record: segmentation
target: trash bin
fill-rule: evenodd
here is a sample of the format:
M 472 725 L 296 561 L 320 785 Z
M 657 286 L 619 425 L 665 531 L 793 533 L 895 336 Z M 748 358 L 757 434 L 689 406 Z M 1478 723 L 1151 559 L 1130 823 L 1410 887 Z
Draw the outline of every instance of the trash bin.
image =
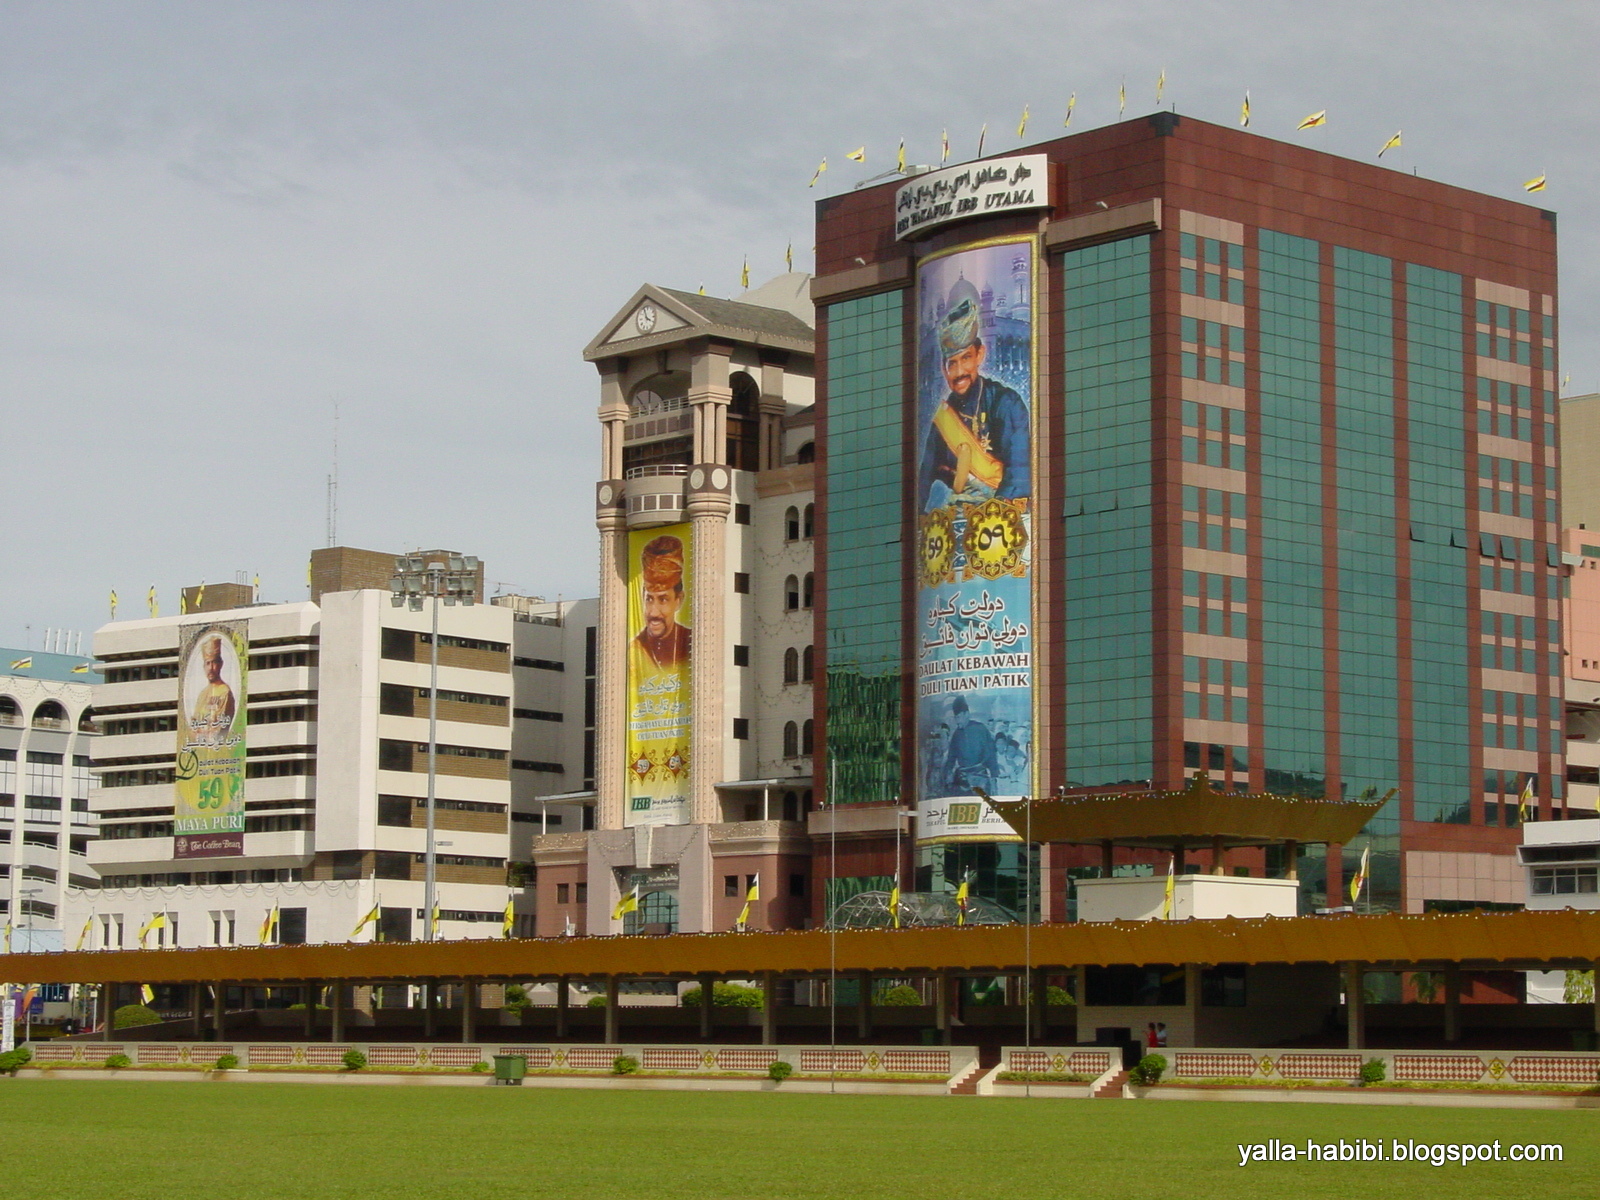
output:
M 494 1071 L 494 1083 L 521 1086 L 527 1071 L 527 1061 L 524 1055 L 493 1055 Z

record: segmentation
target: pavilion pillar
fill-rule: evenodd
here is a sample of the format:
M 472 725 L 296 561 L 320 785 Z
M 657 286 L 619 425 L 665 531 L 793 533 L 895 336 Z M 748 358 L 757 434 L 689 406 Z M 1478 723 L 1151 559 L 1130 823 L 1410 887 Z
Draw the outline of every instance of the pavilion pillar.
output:
M 319 989 L 315 983 L 309 981 L 301 987 L 301 994 L 304 1004 L 303 1025 L 303 1035 L 308 1042 L 314 1036 Z
M 1460 1010 L 1461 976 L 1459 965 L 1452 965 L 1446 968 L 1444 975 L 1444 1041 L 1449 1042 L 1459 1042 L 1461 1038 L 1461 1014 Z
M 343 1042 L 345 1034 L 344 1024 L 345 1012 L 345 984 L 341 981 L 335 981 L 331 986 L 331 1042 L 336 1043 Z
M 107 982 L 100 986 L 100 1022 L 101 1028 L 100 1033 L 102 1042 L 111 1040 L 114 1022 L 115 1004 L 115 984 Z
M 857 1035 L 859 1040 L 865 1044 L 872 1036 L 872 1013 L 871 1009 L 872 991 L 872 975 L 867 972 L 859 972 L 857 976 L 858 991 L 857 1012 Z
M 1100 842 L 1101 850 L 1101 878 L 1109 878 L 1113 875 L 1114 867 L 1114 843 L 1109 839 L 1105 839 Z
M 437 993 L 434 979 L 425 979 L 422 984 L 423 994 L 423 1008 L 424 1038 L 431 1041 L 436 1037 L 436 1023 Z
M 936 986 L 935 997 L 935 1013 L 936 1027 L 940 1033 L 942 1044 L 951 1045 L 951 976 L 945 972 L 940 972 L 935 977 Z
M 213 1010 L 213 1026 L 216 1038 L 220 1042 L 225 1036 L 226 985 L 221 981 L 217 981 L 214 985 Z
M 604 1033 L 605 1044 L 609 1046 L 617 1045 L 620 1039 L 619 988 L 619 978 L 614 975 L 607 975 L 606 980 L 605 1028 Z
M 1032 974 L 1032 1008 L 1033 1036 L 1041 1041 L 1045 1039 L 1048 1027 L 1048 977 L 1044 971 L 1035 969 Z
M 774 972 L 768 971 L 761 974 L 763 1001 L 761 1023 L 762 1045 L 775 1045 L 777 1041 L 777 1010 L 776 977 Z
M 190 1032 L 191 1039 L 197 1041 L 201 1039 L 203 1035 L 205 1009 L 201 984 L 196 982 L 191 985 L 190 1006 L 191 1013 Z
M 1299 843 L 1294 840 L 1284 842 L 1284 848 L 1286 871 L 1286 879 L 1298 879 L 1298 855 Z
M 570 979 L 564 975 L 558 978 L 556 986 L 556 1016 L 555 1037 L 560 1040 L 568 1036 L 569 1030 Z
M 1214 836 L 1212 842 L 1212 875 L 1221 876 L 1226 874 L 1225 853 L 1225 846 L 1224 839 L 1220 836 Z
M 705 974 L 698 977 L 701 991 L 701 1000 L 699 1016 L 699 1036 L 702 1041 L 709 1042 L 714 1038 L 714 1010 L 713 1003 L 715 978 L 711 975 Z
M 1596 1034 L 1600 1038 L 1600 961 L 1595 961 L 1591 966 L 1593 984 L 1592 989 L 1594 997 L 1594 1020 L 1593 1027 Z
M 1364 973 L 1362 963 L 1351 962 L 1344 965 L 1347 1026 L 1347 1048 L 1353 1050 L 1365 1049 L 1365 1028 Z
M 1186 863 L 1185 854 L 1185 848 L 1182 844 L 1174 845 L 1172 852 L 1173 864 L 1173 874 L 1180 875 L 1184 873 Z
M 464 979 L 462 983 L 462 1018 L 461 1039 L 464 1044 L 471 1044 L 474 1039 L 474 1010 L 478 989 L 471 981 Z
M 1183 966 L 1185 978 L 1185 999 L 1186 1017 L 1189 1027 L 1188 1044 L 1192 1046 L 1211 1045 L 1210 1041 L 1202 1040 L 1199 1019 L 1202 1008 L 1202 966 L 1196 963 L 1188 963 Z M 1169 1030 L 1169 1044 L 1182 1044 L 1172 1042 L 1171 1035 L 1173 1031 Z

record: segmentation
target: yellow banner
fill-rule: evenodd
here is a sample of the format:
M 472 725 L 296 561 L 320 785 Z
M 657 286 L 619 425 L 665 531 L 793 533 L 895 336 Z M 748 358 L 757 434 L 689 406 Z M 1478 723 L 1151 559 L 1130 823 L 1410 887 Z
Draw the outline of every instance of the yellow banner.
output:
M 691 529 L 688 523 L 629 532 L 627 795 L 625 825 L 677 824 L 689 821 L 692 629 L 684 622 L 692 611 Z
M 175 768 L 175 858 L 180 859 L 243 855 L 245 822 L 246 713 L 248 674 L 248 622 L 221 621 L 182 627 L 180 633 L 177 741 Z

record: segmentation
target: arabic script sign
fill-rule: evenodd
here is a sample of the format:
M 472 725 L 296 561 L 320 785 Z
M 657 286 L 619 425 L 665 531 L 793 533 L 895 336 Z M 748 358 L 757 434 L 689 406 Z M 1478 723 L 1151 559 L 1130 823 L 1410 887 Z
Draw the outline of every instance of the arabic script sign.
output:
M 1051 204 L 1047 155 L 1032 154 L 972 163 L 925 174 L 896 190 L 895 229 L 896 240 L 913 239 L 951 222 L 1017 210 L 1046 207 Z

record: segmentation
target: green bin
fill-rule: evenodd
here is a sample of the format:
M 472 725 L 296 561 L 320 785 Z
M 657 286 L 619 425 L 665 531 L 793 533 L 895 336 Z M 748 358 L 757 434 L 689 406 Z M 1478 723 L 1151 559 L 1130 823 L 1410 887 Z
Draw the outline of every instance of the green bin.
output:
M 493 1055 L 494 1082 L 520 1086 L 527 1073 L 527 1061 L 524 1055 Z

